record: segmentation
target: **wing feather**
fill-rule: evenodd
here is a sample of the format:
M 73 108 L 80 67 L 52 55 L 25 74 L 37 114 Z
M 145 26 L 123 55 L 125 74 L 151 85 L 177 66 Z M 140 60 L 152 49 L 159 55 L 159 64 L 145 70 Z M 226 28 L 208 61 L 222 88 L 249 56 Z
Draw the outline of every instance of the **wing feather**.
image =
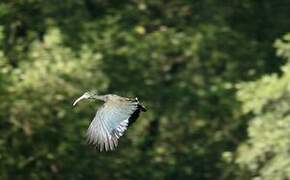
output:
M 118 143 L 118 139 L 122 136 L 127 128 L 129 123 L 129 119 L 133 113 L 137 110 L 138 106 L 138 101 L 122 101 L 120 102 L 106 102 L 102 107 L 98 109 L 95 116 L 88 129 L 87 133 L 88 143 L 95 145 L 102 151 L 105 150 L 105 151 L 112 150 L 116 147 Z

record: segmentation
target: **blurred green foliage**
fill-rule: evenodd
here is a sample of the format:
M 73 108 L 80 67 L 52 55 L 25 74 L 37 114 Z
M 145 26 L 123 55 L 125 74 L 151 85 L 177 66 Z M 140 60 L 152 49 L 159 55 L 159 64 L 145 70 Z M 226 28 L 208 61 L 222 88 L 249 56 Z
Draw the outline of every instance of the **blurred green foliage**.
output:
M 290 179 L 290 160 L 289 162 L 290 144 L 289 136 L 290 134 L 290 102 L 289 104 L 290 96 L 290 35 L 288 34 L 282 39 L 276 41 L 275 46 L 277 49 L 277 54 L 287 59 L 287 63 L 282 68 L 283 75 L 279 76 L 276 74 L 267 75 L 260 79 L 252 82 L 244 83 L 239 85 L 239 90 L 237 94 L 238 98 L 243 102 L 242 108 L 244 113 L 252 112 L 253 116 L 250 121 L 248 129 L 249 139 L 244 143 L 240 145 L 238 153 L 237 163 L 243 167 L 245 171 L 249 171 L 248 177 L 254 177 L 257 179 L 273 180 L 274 179 Z
M 272 45 L 275 39 L 279 38 L 289 30 L 289 0 L 268 1 L 223 1 L 205 0 L 201 1 L 151 0 L 144 1 L 88 0 L 79 1 L 3 0 L 0 5 L 0 55 L 0 179 L 140 179 L 249 179 L 255 177 L 285 179 L 289 178 L 287 155 L 290 146 L 287 139 L 288 126 L 287 121 L 287 83 L 288 63 L 276 57 Z M 76 108 L 72 108 L 71 102 L 83 92 L 95 88 L 101 93 L 113 93 L 125 96 L 138 96 L 141 102 L 149 109 L 126 133 L 115 152 L 100 153 L 85 143 L 85 133 L 99 103 L 84 103 Z M 276 41 L 278 55 L 289 59 L 289 48 L 287 35 L 284 40 Z M 276 73 L 276 75 L 264 75 L 268 73 Z M 252 81 L 248 83 L 239 83 L 243 81 Z

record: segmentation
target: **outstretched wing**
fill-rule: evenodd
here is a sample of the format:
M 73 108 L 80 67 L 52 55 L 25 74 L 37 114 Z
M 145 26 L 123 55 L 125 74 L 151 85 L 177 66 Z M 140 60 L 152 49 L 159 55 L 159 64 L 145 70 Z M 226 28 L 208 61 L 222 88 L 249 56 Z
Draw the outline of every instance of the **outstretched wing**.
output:
M 87 135 L 88 137 L 88 142 L 95 145 L 99 147 L 100 151 L 107 150 L 105 151 L 112 150 L 117 146 L 119 137 L 121 137 L 128 126 L 130 117 L 135 113 L 133 112 L 139 111 L 138 106 L 138 100 L 128 100 L 123 99 L 122 101 L 108 101 L 97 111 L 95 116 L 88 129 Z

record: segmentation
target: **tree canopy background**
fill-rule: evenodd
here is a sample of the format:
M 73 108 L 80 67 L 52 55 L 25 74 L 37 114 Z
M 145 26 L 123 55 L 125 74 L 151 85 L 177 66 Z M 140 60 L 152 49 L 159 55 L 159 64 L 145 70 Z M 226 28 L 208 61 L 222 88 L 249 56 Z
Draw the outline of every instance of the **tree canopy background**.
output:
M 197 0 L 193 1 L 133 0 L 120 1 L 114 0 L 66 0 L 62 1 L 20 0 L 1 0 L 0 5 L 0 96 L 0 179 L 153 179 L 290 179 L 290 128 L 289 124 L 290 96 L 289 62 L 290 58 L 290 39 L 288 33 L 290 28 L 289 11 L 290 4 L 289 0 L 231 1 Z M 91 102 L 83 103 L 76 108 L 72 108 L 72 101 L 84 92 L 91 89 L 96 89 L 101 93 L 111 93 L 133 97 L 137 96 L 148 109 L 126 133 L 121 139 L 118 149 L 113 152 L 101 153 L 85 143 L 85 133 L 99 103 Z

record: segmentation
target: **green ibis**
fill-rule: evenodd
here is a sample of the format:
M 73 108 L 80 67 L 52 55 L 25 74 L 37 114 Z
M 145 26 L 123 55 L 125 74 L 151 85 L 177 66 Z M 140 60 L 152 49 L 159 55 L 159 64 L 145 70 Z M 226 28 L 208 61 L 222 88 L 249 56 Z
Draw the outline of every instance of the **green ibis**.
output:
M 104 102 L 102 106 L 98 108 L 94 118 L 91 123 L 87 131 L 87 139 L 89 144 L 92 144 L 99 148 L 100 151 L 106 151 L 113 150 L 117 147 L 118 143 L 118 139 L 123 135 L 129 125 L 136 121 L 141 111 L 145 112 L 147 110 L 139 103 L 138 98 L 127 98 L 112 94 L 104 95 L 100 95 L 95 91 L 87 91 L 80 97 L 74 101 L 73 106 L 82 100 L 89 99 L 93 99 L 100 100 Z

